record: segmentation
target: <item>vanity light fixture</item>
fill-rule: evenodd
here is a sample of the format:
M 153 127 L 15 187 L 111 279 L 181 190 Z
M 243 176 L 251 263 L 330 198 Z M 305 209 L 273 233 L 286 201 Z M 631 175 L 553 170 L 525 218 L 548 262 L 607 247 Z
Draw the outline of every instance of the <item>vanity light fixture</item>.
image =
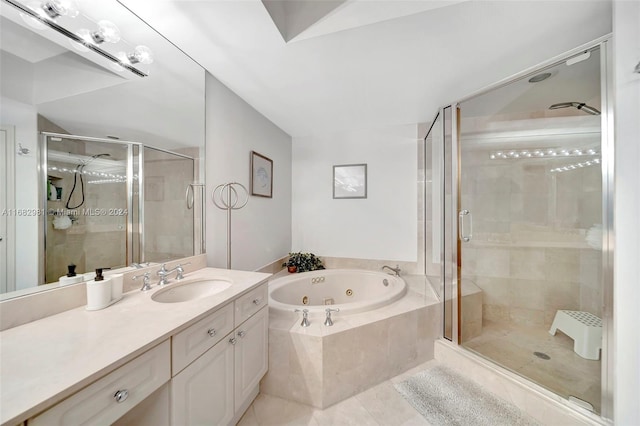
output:
M 79 10 L 74 0 L 49 0 L 42 3 L 41 8 L 52 20 L 60 16 L 67 16 L 73 18 L 79 15 Z
M 74 18 L 82 15 L 75 4 L 75 0 L 47 0 L 42 3 L 35 1 L 23 4 L 20 0 L 2 0 L 20 11 L 21 16 L 30 26 L 40 29 L 50 28 L 70 39 L 75 49 L 84 52 L 93 51 L 113 63 L 113 68 L 119 71 L 125 69 L 141 77 L 145 77 L 149 75 L 134 65 L 138 63 L 149 64 L 153 61 L 150 49 L 144 46 L 139 46 L 130 54 L 112 54 L 103 47 L 105 42 L 110 43 L 117 43 L 122 40 L 117 26 L 110 21 L 102 20 L 98 22 L 98 28 L 94 31 L 86 29 L 71 30 L 65 27 L 57 18 L 62 17 Z M 92 22 L 88 17 L 84 20 Z
M 149 64 L 153 62 L 153 56 L 151 50 L 147 47 L 142 45 L 138 45 L 132 53 L 126 54 L 127 58 L 131 64 L 141 63 L 145 64 Z

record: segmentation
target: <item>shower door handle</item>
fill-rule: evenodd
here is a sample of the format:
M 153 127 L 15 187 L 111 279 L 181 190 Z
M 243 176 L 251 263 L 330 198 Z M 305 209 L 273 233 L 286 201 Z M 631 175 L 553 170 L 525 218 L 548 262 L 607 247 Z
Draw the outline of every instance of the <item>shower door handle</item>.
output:
M 469 210 L 464 209 L 459 212 L 459 231 L 460 239 L 464 242 L 469 242 L 472 237 L 472 216 Z M 468 215 L 469 221 L 469 233 L 465 235 L 464 221 L 465 223 L 464 217 Z

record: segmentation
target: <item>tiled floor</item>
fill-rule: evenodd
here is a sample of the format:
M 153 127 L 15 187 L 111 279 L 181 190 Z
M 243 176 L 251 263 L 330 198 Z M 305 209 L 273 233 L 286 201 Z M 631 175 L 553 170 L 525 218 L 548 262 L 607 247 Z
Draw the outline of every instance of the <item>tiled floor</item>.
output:
M 535 382 L 564 397 L 575 396 L 592 404 L 596 412 L 600 412 L 601 362 L 583 359 L 573 351 L 573 340 L 559 331 L 552 337 L 546 328 L 484 322 L 481 335 L 464 343 L 463 346 Z M 544 353 L 551 357 L 548 361 L 534 356 L 535 351 Z
M 438 365 L 437 361 L 432 360 L 380 384 L 370 389 L 323 410 L 260 393 L 238 424 L 238 426 L 291 425 L 301 426 L 306 425 L 320 426 L 324 425 L 339 426 L 344 425 L 399 426 L 420 425 L 429 426 L 428 422 L 395 390 L 394 385 L 419 372 Z

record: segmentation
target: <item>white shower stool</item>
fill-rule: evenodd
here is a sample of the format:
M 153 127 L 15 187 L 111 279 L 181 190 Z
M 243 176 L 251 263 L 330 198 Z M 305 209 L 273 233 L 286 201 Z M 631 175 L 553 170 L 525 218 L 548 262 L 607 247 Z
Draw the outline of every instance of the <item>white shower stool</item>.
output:
M 581 311 L 562 310 L 558 310 L 556 314 L 549 333 L 554 336 L 558 329 L 570 337 L 574 340 L 574 352 L 585 359 L 596 360 L 600 360 L 600 353 L 602 337 L 602 320 L 598 317 L 590 313 Z

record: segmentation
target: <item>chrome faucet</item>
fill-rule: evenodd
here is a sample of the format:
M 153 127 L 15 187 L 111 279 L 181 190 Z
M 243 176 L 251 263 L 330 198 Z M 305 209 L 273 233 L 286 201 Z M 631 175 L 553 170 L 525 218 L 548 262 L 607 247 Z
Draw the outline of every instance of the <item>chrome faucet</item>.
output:
M 141 277 L 143 277 L 143 284 L 140 290 L 141 291 L 147 291 L 151 289 L 150 280 L 150 273 L 148 272 L 143 273 L 145 274 L 134 276 L 133 279 L 135 280 Z
M 304 309 L 300 310 L 301 309 L 295 309 L 294 312 L 302 312 L 302 321 L 300 325 L 303 327 L 309 327 L 310 325 L 310 323 L 308 319 L 308 315 L 309 311 L 308 309 Z
M 326 318 L 324 324 L 326 326 L 332 326 L 333 324 L 333 322 L 331 316 L 331 312 L 339 312 L 339 308 L 334 309 L 328 308 L 325 309 L 326 314 Z
M 400 270 L 399 265 L 396 265 L 395 269 L 389 266 L 385 265 L 380 269 L 384 270 L 386 268 L 394 272 L 395 274 L 395 276 L 400 276 L 401 268 Z
M 163 264 L 161 268 L 157 273 L 160 278 L 158 285 L 161 286 L 168 284 L 168 275 L 176 271 L 176 280 L 182 280 L 184 277 L 184 272 L 183 264 L 180 264 L 173 268 L 169 270 L 166 269 L 166 264 Z M 184 264 L 185 265 L 191 264 L 189 262 Z

